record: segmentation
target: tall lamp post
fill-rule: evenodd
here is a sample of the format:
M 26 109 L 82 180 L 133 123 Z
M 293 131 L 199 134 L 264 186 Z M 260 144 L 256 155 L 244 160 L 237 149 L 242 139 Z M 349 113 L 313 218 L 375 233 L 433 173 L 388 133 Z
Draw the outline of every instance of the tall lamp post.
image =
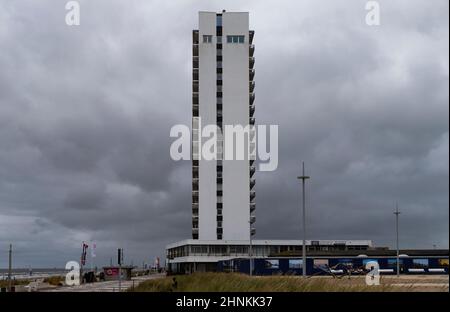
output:
M 11 292 L 12 286 L 12 244 L 10 244 L 9 247 L 9 257 L 8 274 L 8 291 Z
M 305 175 L 305 169 L 304 162 L 302 162 L 302 176 L 296 177 L 301 180 L 302 180 L 302 196 L 303 194 L 302 203 L 302 208 L 303 234 L 302 255 L 302 273 L 303 277 L 306 277 L 306 222 L 305 201 L 305 180 L 310 179 L 310 177 Z
M 398 203 L 396 203 L 396 210 L 394 213 L 394 214 L 396 217 L 396 261 L 397 273 L 397 277 L 399 277 L 400 271 L 399 251 L 399 217 L 400 213 L 398 209 Z
M 249 249 L 249 262 L 250 276 L 254 275 L 253 274 L 253 253 L 252 248 L 253 250 L 252 241 L 252 230 L 251 215 L 250 218 L 249 222 L 250 228 L 250 237 L 249 244 L 250 242 Z

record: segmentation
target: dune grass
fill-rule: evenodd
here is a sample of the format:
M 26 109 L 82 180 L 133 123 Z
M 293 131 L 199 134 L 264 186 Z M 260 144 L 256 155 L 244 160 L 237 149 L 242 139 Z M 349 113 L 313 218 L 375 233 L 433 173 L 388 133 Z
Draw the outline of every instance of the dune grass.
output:
M 315 278 L 310 278 L 304 279 L 297 276 L 267 276 L 251 277 L 247 275 L 235 273 L 196 273 L 191 275 L 184 275 L 172 276 L 146 281 L 135 287 L 133 291 L 138 292 L 169 292 L 173 291 L 178 292 L 249 292 L 355 292 L 392 291 L 393 289 L 387 285 L 373 286 L 367 286 L 363 278 L 359 277 L 355 277 L 351 279 Z M 176 287 L 173 280 L 175 278 L 176 282 Z
M 25 280 L 12 280 L 12 286 L 26 285 L 31 281 L 23 279 Z M 0 280 L 0 288 L 9 287 L 9 281 L 7 280 Z
M 45 278 L 43 282 L 55 286 L 60 286 L 64 285 L 65 277 L 61 276 L 52 276 Z

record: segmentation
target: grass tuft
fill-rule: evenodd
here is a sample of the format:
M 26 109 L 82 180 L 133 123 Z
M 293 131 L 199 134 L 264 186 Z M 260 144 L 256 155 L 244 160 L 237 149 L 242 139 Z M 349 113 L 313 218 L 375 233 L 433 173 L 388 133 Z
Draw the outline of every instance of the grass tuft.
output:
M 354 277 L 350 279 L 316 278 L 310 278 L 304 279 L 297 276 L 259 276 L 251 277 L 245 274 L 231 273 L 194 273 L 196 274 L 173 276 L 145 281 L 133 289 L 137 292 L 169 292 L 173 291 L 180 292 L 278 292 L 339 292 L 394 291 L 389 285 L 370 286 L 366 286 L 364 278 L 358 277 Z M 173 277 L 176 281 L 176 288 L 174 284 Z

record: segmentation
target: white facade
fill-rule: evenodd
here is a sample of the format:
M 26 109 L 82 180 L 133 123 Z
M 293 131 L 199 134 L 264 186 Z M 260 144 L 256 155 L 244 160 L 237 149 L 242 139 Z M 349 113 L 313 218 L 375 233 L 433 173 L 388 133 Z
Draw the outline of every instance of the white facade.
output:
M 254 122 L 253 115 L 253 92 L 251 71 L 254 64 L 252 39 L 254 34 L 249 29 L 249 14 L 245 12 L 199 12 L 199 30 L 193 32 L 193 168 L 193 238 L 203 240 L 250 240 L 250 220 L 255 221 L 251 216 L 254 206 L 254 191 L 252 194 L 254 168 L 249 160 L 220 160 L 220 152 L 218 160 L 195 159 L 195 155 L 200 155 L 201 142 L 199 129 L 207 125 L 216 125 L 224 130 L 226 125 L 240 125 L 244 127 Z M 223 144 L 219 144 L 219 150 L 221 152 Z
M 213 34 L 216 32 L 216 13 L 204 12 L 199 20 L 199 115 L 202 127 L 209 124 L 216 124 L 217 109 L 216 108 L 216 93 L 217 89 L 216 82 L 216 38 Z M 217 198 L 216 193 L 217 189 L 216 176 L 216 161 L 200 160 L 199 171 L 199 238 L 216 238 L 216 206 Z M 203 43 L 203 35 L 212 35 L 212 43 Z
M 189 239 L 170 244 L 166 246 L 167 254 L 167 263 L 215 263 L 219 261 L 235 259 L 236 258 L 245 258 L 249 257 L 248 248 L 250 241 L 234 240 L 197 240 Z M 260 258 L 266 258 L 283 250 L 298 250 L 300 253 L 303 242 L 302 240 L 252 240 L 253 252 L 253 256 Z M 318 250 L 332 251 L 339 246 L 343 246 L 345 250 L 360 250 L 363 255 L 365 250 L 372 248 L 373 244 L 371 240 L 306 240 L 305 243 L 308 249 L 314 247 Z M 335 250 L 336 254 L 340 252 Z

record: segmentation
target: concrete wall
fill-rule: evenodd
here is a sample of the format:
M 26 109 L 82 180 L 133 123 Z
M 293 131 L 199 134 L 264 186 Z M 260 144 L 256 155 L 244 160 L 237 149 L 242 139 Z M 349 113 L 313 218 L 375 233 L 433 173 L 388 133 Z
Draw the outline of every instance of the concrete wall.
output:
M 240 125 L 244 126 L 248 125 L 249 119 L 249 47 L 248 43 L 249 25 L 249 17 L 248 13 L 225 12 L 223 18 L 223 125 Z M 249 160 L 224 160 L 223 165 L 223 240 L 249 240 L 249 193 L 250 189 L 249 184 Z M 227 43 L 227 35 L 245 35 L 245 41 L 243 44 L 235 43 Z
M 202 127 L 211 124 L 216 124 L 216 27 L 216 14 L 213 12 L 199 12 L 199 115 L 201 118 Z M 217 200 L 216 191 L 216 161 L 206 160 L 199 160 L 199 239 L 216 239 L 216 204 Z M 203 43 L 203 35 L 213 35 L 213 39 L 212 43 Z
M 223 33 L 222 37 L 223 73 L 223 125 L 238 125 L 247 126 L 249 121 L 249 13 L 224 12 L 222 19 Z M 249 160 L 223 160 L 223 233 L 222 240 L 249 240 L 249 218 L 250 214 L 249 205 L 249 194 L 250 190 L 249 181 Z M 209 124 L 216 124 L 217 111 L 216 82 L 217 77 L 216 68 L 217 41 L 216 32 L 216 12 L 199 12 L 199 115 L 201 119 L 202 127 Z M 217 205 L 216 161 L 199 160 L 199 240 L 215 240 L 217 236 Z M 227 35 L 245 35 L 245 43 L 227 43 Z M 213 35 L 212 43 L 203 43 L 203 35 Z

